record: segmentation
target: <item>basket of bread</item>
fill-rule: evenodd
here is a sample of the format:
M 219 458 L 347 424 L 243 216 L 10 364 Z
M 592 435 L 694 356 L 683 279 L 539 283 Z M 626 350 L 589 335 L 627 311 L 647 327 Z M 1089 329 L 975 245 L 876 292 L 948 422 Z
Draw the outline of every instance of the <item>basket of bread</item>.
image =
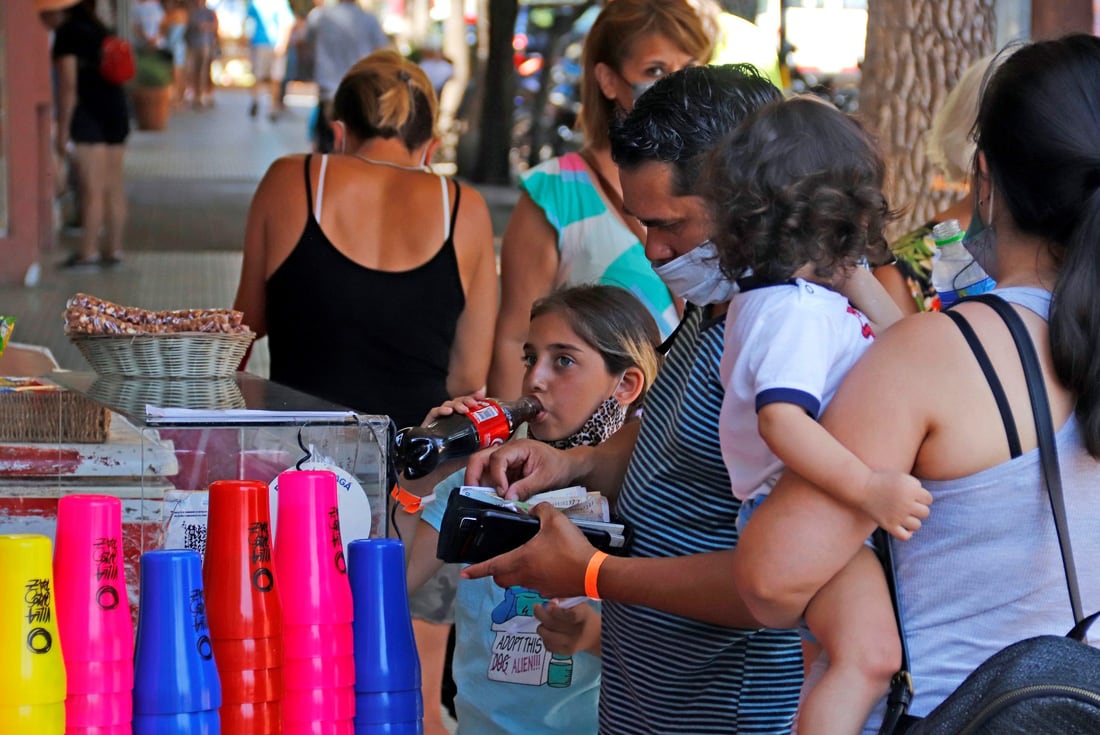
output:
M 225 309 L 190 309 L 170 311 L 154 311 L 121 305 L 78 292 L 68 300 L 64 314 L 65 332 L 97 374 L 155 378 L 203 378 L 232 376 L 256 335 L 242 322 L 242 312 Z

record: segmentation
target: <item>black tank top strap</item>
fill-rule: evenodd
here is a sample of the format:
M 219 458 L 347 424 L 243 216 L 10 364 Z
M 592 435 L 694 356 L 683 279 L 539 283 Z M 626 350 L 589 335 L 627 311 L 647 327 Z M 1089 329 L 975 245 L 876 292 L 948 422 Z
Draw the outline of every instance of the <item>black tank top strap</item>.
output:
M 444 243 L 453 243 L 454 234 L 461 195 L 461 188 L 458 182 L 454 180 L 455 192 L 450 221 L 450 225 L 448 231 L 448 236 Z
M 311 164 L 312 154 L 307 154 L 304 161 L 305 188 L 307 195 L 307 202 L 309 217 L 310 221 L 314 218 L 313 205 L 313 199 L 311 181 Z
M 1015 458 L 1023 454 L 1017 428 L 1004 388 L 995 371 L 987 353 L 969 322 L 959 313 L 950 310 L 943 312 L 955 323 L 970 347 L 984 374 L 1002 418 L 1011 457 Z

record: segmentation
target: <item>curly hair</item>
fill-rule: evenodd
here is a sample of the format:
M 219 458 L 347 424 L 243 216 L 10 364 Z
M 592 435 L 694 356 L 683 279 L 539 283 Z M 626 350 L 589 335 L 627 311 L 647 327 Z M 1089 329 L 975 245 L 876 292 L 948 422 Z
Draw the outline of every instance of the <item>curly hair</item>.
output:
M 853 119 L 828 104 L 811 98 L 795 98 L 772 103 L 752 115 L 710 154 L 698 191 L 711 202 L 720 267 L 725 275 L 735 280 L 749 273 L 766 283 L 786 282 L 804 265 L 811 264 L 816 281 L 832 282 L 864 257 L 876 256 L 887 246 L 882 227 L 893 217 L 882 190 L 885 165 L 872 137 Z
M 744 64 L 687 67 L 660 79 L 638 100 L 630 113 L 613 120 L 610 131 L 611 154 L 619 169 L 633 169 L 649 162 L 670 163 L 675 171 L 675 195 L 692 195 L 707 153 L 752 112 L 782 97 L 780 91 L 751 65 Z

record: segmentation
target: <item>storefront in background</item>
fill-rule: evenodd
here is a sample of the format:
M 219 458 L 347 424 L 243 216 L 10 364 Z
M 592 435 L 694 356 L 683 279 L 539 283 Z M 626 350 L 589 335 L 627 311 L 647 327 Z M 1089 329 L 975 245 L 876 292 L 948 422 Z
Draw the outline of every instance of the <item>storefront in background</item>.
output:
M 41 266 L 53 250 L 52 206 L 53 170 L 50 142 L 51 104 L 47 32 L 40 23 L 31 0 L 4 0 L 0 5 L 0 286 L 26 282 L 37 283 Z

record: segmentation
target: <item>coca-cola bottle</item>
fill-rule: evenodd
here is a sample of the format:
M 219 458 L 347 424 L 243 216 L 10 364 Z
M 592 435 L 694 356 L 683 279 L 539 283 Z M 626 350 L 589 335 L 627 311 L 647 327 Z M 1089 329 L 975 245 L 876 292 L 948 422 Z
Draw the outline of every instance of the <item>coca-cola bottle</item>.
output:
M 478 407 L 465 414 L 456 413 L 439 417 L 426 426 L 403 427 L 396 435 L 394 453 L 395 468 L 409 479 L 416 479 L 427 475 L 443 462 L 468 456 L 481 449 L 500 444 L 509 438 L 519 425 L 536 416 L 543 409 L 538 399 L 531 396 L 525 396 L 513 401 L 499 401 L 492 399 L 480 399 Z

